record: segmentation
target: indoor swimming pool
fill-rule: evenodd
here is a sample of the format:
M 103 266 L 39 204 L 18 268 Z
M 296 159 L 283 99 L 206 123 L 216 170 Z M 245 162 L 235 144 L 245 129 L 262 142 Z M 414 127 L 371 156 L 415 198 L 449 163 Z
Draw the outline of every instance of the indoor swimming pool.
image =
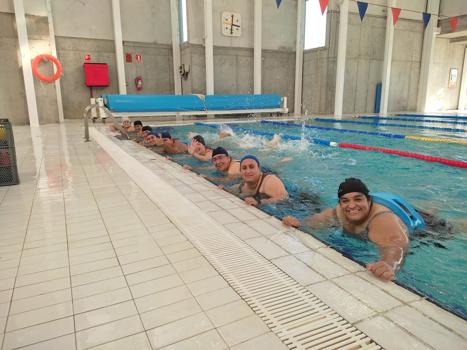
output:
M 189 142 L 189 132 L 202 135 L 210 147 L 223 146 L 236 160 L 248 153 L 254 154 L 261 160 L 261 165 L 271 170 L 283 179 L 291 197 L 286 202 L 274 205 L 263 205 L 261 209 L 279 218 L 289 214 L 301 218 L 325 208 L 336 205 L 338 184 L 348 177 L 357 177 L 363 180 L 373 192 L 391 192 L 401 195 L 417 207 L 431 212 L 455 226 L 450 233 L 417 234 L 411 237 L 410 250 L 402 269 L 397 275 L 397 283 L 414 291 L 465 319 L 467 315 L 467 288 L 466 284 L 467 258 L 464 253 L 467 248 L 467 209 L 465 205 L 467 176 L 465 168 L 383 153 L 325 146 L 327 141 L 338 143 L 348 143 L 385 148 L 445 158 L 461 162 L 467 161 L 465 149 L 465 134 L 434 131 L 430 129 L 418 131 L 385 126 L 319 123 L 308 120 L 301 122 L 293 122 L 288 126 L 266 122 L 215 124 L 198 123 L 194 125 L 170 127 L 155 127 L 158 131 L 169 130 L 173 137 Z M 372 243 L 348 235 L 337 229 L 328 229 L 309 233 L 355 261 L 364 264 L 376 261 L 379 253 Z M 186 155 L 174 155 L 173 160 L 178 163 L 191 165 L 196 172 L 216 177 L 216 170 Z M 378 135 L 385 134 L 416 135 L 447 140 L 458 140 L 462 143 L 430 142 Z M 306 125 L 364 131 L 368 134 L 309 128 Z M 281 134 L 282 140 L 277 146 L 271 147 L 266 144 L 273 134 Z M 218 133 L 222 127 L 231 130 L 234 136 L 220 139 Z M 280 162 L 284 157 L 292 157 L 287 163 Z

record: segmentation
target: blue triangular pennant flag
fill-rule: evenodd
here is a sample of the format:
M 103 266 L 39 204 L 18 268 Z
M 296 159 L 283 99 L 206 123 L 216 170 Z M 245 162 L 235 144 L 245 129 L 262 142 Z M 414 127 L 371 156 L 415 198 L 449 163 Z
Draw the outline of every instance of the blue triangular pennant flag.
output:
M 278 7 L 279 9 L 282 0 L 276 0 L 277 9 Z
M 431 17 L 431 13 L 423 12 L 423 16 L 424 28 L 426 28 L 429 22 Z
M 357 1 L 358 8 L 361 20 L 362 22 L 368 7 L 368 3 L 359 1 Z

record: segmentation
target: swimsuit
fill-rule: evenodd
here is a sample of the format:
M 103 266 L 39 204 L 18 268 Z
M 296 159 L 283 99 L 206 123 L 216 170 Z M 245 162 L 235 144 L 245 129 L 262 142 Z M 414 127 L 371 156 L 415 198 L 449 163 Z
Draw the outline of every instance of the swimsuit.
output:
M 262 173 L 261 178 L 257 186 L 255 193 L 252 195 L 243 195 L 242 197 L 242 188 L 245 184 L 242 180 L 242 182 L 239 187 L 239 196 L 242 198 L 253 197 L 259 204 L 262 199 L 267 199 L 271 197 L 265 193 L 261 193 L 260 190 L 264 180 L 267 176 L 272 175 L 269 173 Z

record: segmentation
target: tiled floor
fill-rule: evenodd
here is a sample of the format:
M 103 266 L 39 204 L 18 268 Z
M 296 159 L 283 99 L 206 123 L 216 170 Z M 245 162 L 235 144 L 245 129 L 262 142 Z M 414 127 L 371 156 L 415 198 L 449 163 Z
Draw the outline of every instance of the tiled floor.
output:
M 117 143 L 140 162 L 144 163 L 165 182 L 143 187 L 131 168 L 124 170 L 96 142 L 84 143 L 80 123 L 70 122 L 64 126 L 48 125 L 34 131 L 27 127 L 14 127 L 21 182 L 18 186 L 0 188 L 0 342 L 2 349 L 245 349 L 286 349 L 284 345 L 218 272 L 185 233 L 187 224 L 167 215 L 167 209 L 175 211 L 180 204 L 164 197 L 164 209 L 155 198 L 167 184 L 175 187 L 180 195 L 195 204 L 227 231 L 240 239 L 316 295 L 386 349 L 466 349 L 466 322 L 442 310 L 394 284 L 377 281 L 360 267 L 311 237 L 294 230 L 285 230 L 278 221 L 230 196 L 225 195 L 201 179 L 135 145 L 122 142 Z

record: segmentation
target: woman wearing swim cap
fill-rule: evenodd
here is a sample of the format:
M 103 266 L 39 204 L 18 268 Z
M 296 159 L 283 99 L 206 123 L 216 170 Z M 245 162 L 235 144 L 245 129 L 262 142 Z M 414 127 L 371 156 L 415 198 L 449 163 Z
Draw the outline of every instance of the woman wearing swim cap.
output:
M 271 204 L 276 203 L 287 198 L 288 194 L 282 181 L 276 175 L 268 173 L 263 173 L 261 170 L 259 160 L 253 155 L 245 155 L 240 161 L 240 170 L 242 178 L 242 182 L 237 186 L 237 194 L 244 199 L 246 204 L 254 206 L 265 204 Z
M 306 226 L 312 228 L 319 228 L 325 226 L 341 226 L 345 232 L 371 241 L 377 245 L 380 250 L 380 257 L 378 261 L 367 265 L 367 269 L 380 279 L 387 280 L 394 280 L 396 272 L 400 269 L 409 244 L 408 229 L 402 220 L 392 211 L 386 207 L 373 201 L 365 184 L 357 178 L 349 178 L 340 184 L 338 191 L 339 202 L 335 208 L 329 208 L 319 213 L 306 218 L 303 222 L 291 216 L 284 217 L 282 221 L 284 225 L 295 227 Z

